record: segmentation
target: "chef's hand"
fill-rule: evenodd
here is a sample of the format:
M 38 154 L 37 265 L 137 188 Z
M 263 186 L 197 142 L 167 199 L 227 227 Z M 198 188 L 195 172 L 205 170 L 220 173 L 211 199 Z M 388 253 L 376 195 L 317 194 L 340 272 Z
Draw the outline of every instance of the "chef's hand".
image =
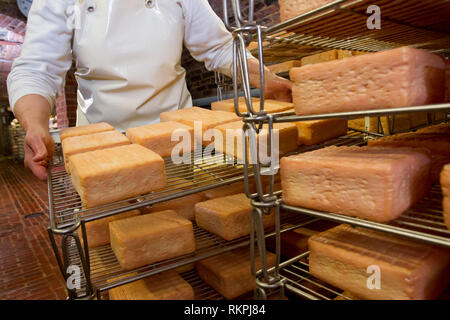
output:
M 272 72 L 266 67 L 264 67 L 264 97 L 267 99 L 271 99 L 288 102 L 292 102 L 292 82 L 286 79 L 280 77 L 276 75 Z M 256 59 L 252 58 L 248 60 L 248 65 L 250 84 L 253 86 L 260 88 L 260 74 L 259 61 Z
M 46 98 L 39 95 L 31 94 L 33 95 L 27 95 L 19 99 L 15 105 L 14 110 L 15 115 L 26 132 L 24 143 L 24 148 L 25 156 L 24 163 L 26 167 L 30 169 L 35 176 L 42 180 L 46 180 L 47 177 L 46 168 L 53 156 L 54 148 L 54 142 L 49 133 L 49 120 L 51 108 Z
M 46 180 L 47 176 L 46 168 L 50 160 L 52 159 L 54 151 L 54 142 L 49 133 L 49 128 L 37 128 L 29 128 L 26 133 L 24 144 L 25 157 L 24 162 L 25 166 L 30 169 L 35 176 L 42 180 Z

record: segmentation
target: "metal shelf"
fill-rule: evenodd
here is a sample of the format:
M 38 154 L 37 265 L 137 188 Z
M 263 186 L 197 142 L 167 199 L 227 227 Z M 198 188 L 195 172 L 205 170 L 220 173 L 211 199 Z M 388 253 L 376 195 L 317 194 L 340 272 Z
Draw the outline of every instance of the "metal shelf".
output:
M 195 270 L 193 270 L 180 274 L 192 287 L 194 291 L 195 300 L 226 300 L 223 296 L 203 281 L 198 275 Z
M 385 0 L 339 0 L 325 6 L 262 30 L 264 57 L 265 62 L 281 62 L 300 58 L 327 50 L 338 49 L 357 51 L 373 52 L 405 46 L 411 46 L 443 54 L 450 54 L 450 28 L 447 20 L 450 15 L 450 2 L 443 0 L 424 1 L 410 0 L 397 1 Z M 367 20 L 370 16 L 365 12 L 370 5 L 378 5 L 381 10 L 381 29 L 370 30 L 367 26 Z M 258 49 L 251 52 L 258 56 Z
M 194 253 L 170 259 L 132 270 L 123 270 L 120 266 L 109 244 L 107 245 L 95 248 L 89 250 L 90 272 L 90 280 L 93 287 L 100 293 L 125 284 L 142 279 L 149 276 L 180 267 L 238 248 L 250 245 L 250 236 L 244 237 L 230 241 L 227 241 L 200 228 L 193 222 L 196 244 L 196 250 Z M 281 228 L 282 232 L 288 231 L 294 228 L 303 226 L 318 220 L 307 216 L 294 214 L 286 212 L 282 213 L 283 221 Z M 70 264 L 78 266 L 83 270 L 80 252 L 76 247 L 74 240 L 68 244 L 68 260 Z M 81 289 L 76 291 L 75 297 L 83 297 L 88 292 L 86 279 L 82 273 Z M 267 237 L 274 235 L 273 228 L 268 228 Z
M 70 175 L 67 174 L 61 157 L 52 166 L 49 170 L 48 179 L 50 222 L 52 231 L 56 234 L 63 234 L 72 232 L 79 227 L 81 219 L 88 222 L 131 210 L 142 208 L 146 206 L 196 193 L 235 182 L 244 180 L 243 166 L 236 163 L 228 163 L 224 155 L 214 155 L 201 159 L 201 152 L 193 152 L 191 156 L 191 164 L 173 164 L 170 158 L 164 159 L 168 184 L 164 189 L 133 198 L 90 209 L 83 209 L 81 199 L 72 184 Z
M 306 252 L 301 255 L 285 262 L 280 265 L 280 275 L 283 282 L 286 293 L 292 293 L 297 297 L 309 300 L 333 300 L 337 298 L 344 300 L 352 300 L 351 298 L 343 294 L 343 290 L 334 287 L 312 276 L 309 271 L 309 252 Z
M 389 233 L 412 239 L 450 248 L 450 230 L 447 229 L 443 219 L 442 198 L 441 187 L 436 184 L 424 199 L 407 211 L 399 218 L 387 224 L 380 223 L 352 217 L 343 215 L 290 206 L 281 202 L 281 208 L 287 211 L 298 213 L 303 215 L 307 215 L 340 223 L 344 223 Z
M 271 117 L 275 123 L 320 120 L 335 118 L 356 119 L 366 117 L 378 117 L 388 115 L 407 113 L 424 112 L 450 112 L 450 103 L 443 103 L 441 104 L 436 104 L 430 105 L 394 108 L 371 110 L 367 110 L 333 113 L 324 113 L 313 115 L 298 116 L 293 112 L 289 112 L 273 113 L 268 116 L 252 117 L 248 117 L 244 118 L 244 121 L 249 122 L 268 122 Z

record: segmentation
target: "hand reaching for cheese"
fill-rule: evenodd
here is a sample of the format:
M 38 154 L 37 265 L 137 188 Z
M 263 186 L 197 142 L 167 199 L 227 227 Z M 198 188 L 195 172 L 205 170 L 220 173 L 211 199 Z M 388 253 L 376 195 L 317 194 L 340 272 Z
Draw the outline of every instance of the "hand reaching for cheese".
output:
M 29 168 L 35 176 L 42 180 L 46 180 L 47 176 L 46 169 L 48 163 L 51 158 L 52 160 L 54 149 L 54 142 L 49 133 L 48 129 L 46 130 L 33 129 L 27 131 L 25 138 L 24 145 L 25 157 L 24 162 L 25 166 Z
M 24 129 L 26 133 L 24 144 L 25 157 L 24 162 L 25 166 L 29 168 L 35 176 L 44 181 L 47 176 L 46 171 L 46 167 L 50 159 L 52 159 L 54 150 L 54 142 L 49 133 L 49 121 L 51 108 L 48 101 L 45 97 L 35 94 L 24 96 L 18 100 L 14 108 L 14 113 Z
M 267 99 L 271 99 L 288 102 L 292 102 L 292 83 L 288 80 L 280 77 L 276 75 L 272 72 L 266 67 L 264 67 L 264 97 Z M 260 72 L 259 61 L 253 57 L 248 60 L 248 66 L 250 82 L 251 85 L 260 88 Z

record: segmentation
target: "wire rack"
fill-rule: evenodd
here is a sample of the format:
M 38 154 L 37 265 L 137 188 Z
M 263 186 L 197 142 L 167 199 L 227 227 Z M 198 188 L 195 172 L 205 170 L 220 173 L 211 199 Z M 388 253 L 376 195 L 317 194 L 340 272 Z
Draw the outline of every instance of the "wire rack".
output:
M 84 209 L 80 198 L 72 184 L 70 175 L 66 173 L 61 157 L 57 158 L 57 162 L 49 169 L 48 179 L 50 218 L 51 227 L 54 233 L 64 233 L 73 231 L 80 219 L 88 222 L 127 211 L 137 209 L 157 203 L 177 198 L 235 182 L 243 180 L 243 167 L 235 161 L 231 163 L 229 158 L 221 154 L 203 157 L 201 152 L 193 152 L 190 164 L 174 164 L 170 158 L 164 158 L 167 178 L 167 186 L 163 189 L 144 195 L 91 209 Z
M 132 270 L 127 271 L 122 269 L 109 244 L 89 250 L 89 267 L 90 265 L 89 279 L 92 285 L 96 289 L 98 294 L 116 287 L 142 279 L 149 276 L 188 265 L 197 261 L 211 257 L 224 252 L 246 246 L 250 245 L 250 239 L 248 236 L 237 239 L 231 241 L 227 241 L 200 228 L 193 222 L 196 245 L 196 250 L 194 253 L 173 258 Z M 286 212 L 283 215 L 282 232 L 288 231 L 294 228 L 304 226 L 318 220 L 307 216 L 294 214 Z M 67 242 L 68 248 L 68 260 L 70 264 L 78 266 L 82 269 L 81 255 L 74 241 Z M 86 276 L 83 272 L 81 275 L 80 288 L 73 293 L 78 298 L 86 296 L 89 293 Z M 269 227 L 267 237 L 275 234 Z
M 357 51 L 373 52 L 405 46 L 411 46 L 446 55 L 450 54 L 450 28 L 447 20 L 450 15 L 450 3 L 445 0 L 402 0 L 398 1 L 386 0 L 339 0 L 263 30 L 263 41 L 264 59 L 266 63 L 287 61 L 318 53 L 324 50 L 339 49 Z M 373 5 L 379 6 L 381 14 L 381 29 L 368 29 L 367 22 L 370 15 L 366 13 L 368 7 Z M 259 51 L 253 49 L 252 53 L 257 56 Z
M 345 223 L 385 232 L 401 236 L 412 239 L 450 248 L 450 230 L 447 229 L 443 219 L 442 198 L 441 186 L 435 185 L 424 199 L 407 211 L 399 218 L 387 224 L 380 223 L 338 214 L 324 212 L 303 208 L 292 207 L 285 204 L 281 204 L 281 208 L 288 211 L 309 215 L 318 218 L 329 220 L 340 223 Z
M 333 300 L 337 298 L 344 300 L 352 300 L 350 296 L 345 295 L 342 290 L 338 289 L 312 276 L 309 271 L 309 252 L 305 252 L 299 256 L 283 263 L 280 269 L 280 274 L 285 285 L 286 295 L 293 293 L 297 298 L 309 300 Z

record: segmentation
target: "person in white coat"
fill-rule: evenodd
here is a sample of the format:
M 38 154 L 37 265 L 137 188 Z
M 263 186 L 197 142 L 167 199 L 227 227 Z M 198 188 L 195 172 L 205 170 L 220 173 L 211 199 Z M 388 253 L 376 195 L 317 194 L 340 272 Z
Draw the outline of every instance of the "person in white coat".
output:
M 49 133 L 48 120 L 56 98 L 62 91 L 66 74 L 75 59 L 78 89 L 77 125 L 101 122 L 107 122 L 121 130 L 142 125 L 159 122 L 159 113 L 166 111 L 191 107 L 192 101 L 184 79 L 186 71 L 181 65 L 183 43 L 195 59 L 204 62 L 207 69 L 232 76 L 232 37 L 206 0 L 34 0 L 29 13 L 26 36 L 20 57 L 16 59 L 8 79 L 8 89 L 11 107 L 26 132 L 25 145 L 25 164 L 39 179 L 45 179 L 47 162 L 53 155 L 54 143 Z M 266 68 L 266 97 L 287 101 L 291 100 L 291 84 L 288 80 L 277 77 Z M 250 82 L 254 87 L 259 85 L 259 62 L 249 55 Z

